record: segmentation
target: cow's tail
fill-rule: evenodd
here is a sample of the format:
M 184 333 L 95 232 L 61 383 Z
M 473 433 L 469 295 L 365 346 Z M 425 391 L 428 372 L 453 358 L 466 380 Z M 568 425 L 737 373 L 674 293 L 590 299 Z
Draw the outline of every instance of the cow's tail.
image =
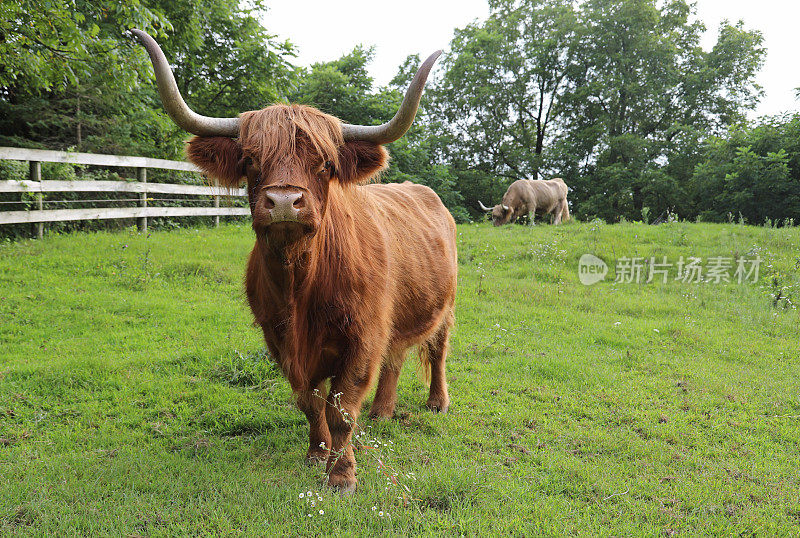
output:
M 418 375 L 427 386 L 430 386 L 431 376 L 432 360 L 444 360 L 447 354 L 449 346 L 449 332 L 454 323 L 454 317 L 452 308 L 447 312 L 438 329 L 429 336 L 427 340 L 420 344 L 418 348 L 419 364 Z
M 418 348 L 419 363 L 417 371 L 418 378 L 428 386 L 430 386 L 431 376 L 431 365 L 430 358 L 431 350 L 429 340 L 419 345 Z

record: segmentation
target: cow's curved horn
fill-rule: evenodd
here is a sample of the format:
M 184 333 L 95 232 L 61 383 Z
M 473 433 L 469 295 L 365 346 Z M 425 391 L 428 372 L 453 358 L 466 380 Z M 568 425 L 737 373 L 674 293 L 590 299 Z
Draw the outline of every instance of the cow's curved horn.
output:
M 391 120 L 384 124 L 376 126 L 368 126 L 348 124 L 342 124 L 342 133 L 345 140 L 361 140 L 373 142 L 377 144 L 387 144 L 401 138 L 410 127 L 414 120 L 428 75 L 433 65 L 442 52 L 440 49 L 428 57 L 418 70 L 407 90 L 401 106 Z
M 508 211 L 510 209 L 509 206 L 506 205 L 502 205 L 502 208 L 506 211 Z
M 185 130 L 196 135 L 205 136 L 219 136 L 238 137 L 240 118 L 219 118 L 203 116 L 192 111 L 184 101 L 177 86 L 174 76 L 163 52 L 155 40 L 147 33 L 137 29 L 130 30 L 142 44 L 149 54 L 152 62 L 162 103 L 166 111 L 176 124 Z
M 482 210 L 485 211 L 492 211 L 492 208 L 486 207 L 479 199 L 479 204 Z

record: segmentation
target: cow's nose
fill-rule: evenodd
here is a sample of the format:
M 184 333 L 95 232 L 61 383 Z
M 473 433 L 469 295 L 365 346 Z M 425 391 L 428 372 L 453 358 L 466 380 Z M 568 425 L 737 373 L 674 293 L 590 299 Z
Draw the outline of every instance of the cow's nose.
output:
M 281 190 L 274 190 L 272 191 L 266 191 L 265 195 L 267 199 L 266 205 L 273 222 L 297 221 L 299 212 L 304 205 L 303 194 L 300 192 L 296 192 Z

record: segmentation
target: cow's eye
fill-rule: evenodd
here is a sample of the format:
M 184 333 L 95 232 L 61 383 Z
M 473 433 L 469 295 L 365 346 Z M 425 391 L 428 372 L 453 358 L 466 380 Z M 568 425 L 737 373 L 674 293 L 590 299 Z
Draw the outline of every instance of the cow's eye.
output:
M 319 172 L 320 176 L 321 175 L 332 172 L 333 164 L 331 161 L 326 161 L 323 163 L 323 167 Z

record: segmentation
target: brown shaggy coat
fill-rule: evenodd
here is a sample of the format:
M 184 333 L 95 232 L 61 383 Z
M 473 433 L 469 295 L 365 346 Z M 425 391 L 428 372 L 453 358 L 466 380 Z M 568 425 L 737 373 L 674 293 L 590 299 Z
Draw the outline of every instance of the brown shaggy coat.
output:
M 348 492 L 356 489 L 355 464 L 350 443 L 352 431 L 367 392 L 377 378 L 379 383 L 370 415 L 392 417 L 399 374 L 409 348 L 419 346 L 421 359 L 430 371 L 429 409 L 446 412 L 449 402 L 444 366 L 452 323 L 457 276 L 456 233 L 452 217 L 432 189 L 417 184 L 364 184 L 387 166 L 388 155 L 382 146 L 367 142 L 343 142 L 338 120 L 306 106 L 278 105 L 243 114 L 239 139 L 195 137 L 188 146 L 189 159 L 227 187 L 247 181 L 256 240 L 246 270 L 246 292 L 255 321 L 262 329 L 266 344 L 296 393 L 298 404 L 310 422 L 310 445 L 306 458 L 327 460 L 330 484 Z M 272 196 L 291 194 L 299 213 L 298 222 L 272 222 L 270 212 Z
M 554 218 L 553 223 L 557 225 L 570 218 L 567 196 L 568 189 L 562 178 L 556 178 L 549 180 L 518 180 L 511 184 L 503 197 L 501 204 L 496 205 L 492 210 L 492 223 L 497 226 L 513 221 L 528 213 L 530 222 L 533 225 L 536 214 L 552 214 Z

